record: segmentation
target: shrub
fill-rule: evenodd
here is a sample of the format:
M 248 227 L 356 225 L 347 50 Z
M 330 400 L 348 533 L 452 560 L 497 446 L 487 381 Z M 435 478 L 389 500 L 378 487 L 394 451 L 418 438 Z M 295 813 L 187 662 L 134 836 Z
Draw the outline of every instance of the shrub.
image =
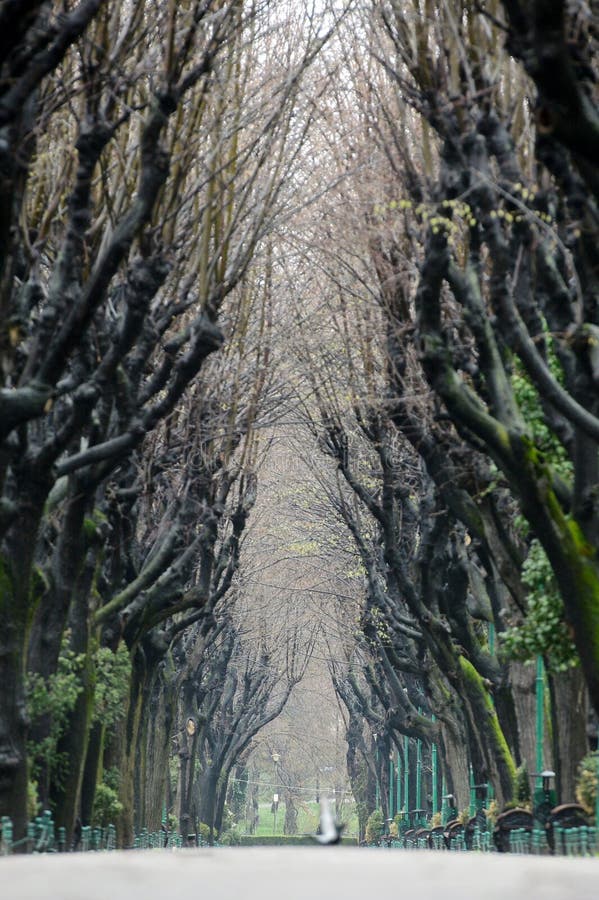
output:
M 383 813 L 381 809 L 375 809 L 369 817 L 366 826 L 366 841 L 369 843 L 374 843 L 378 841 L 383 833 L 384 823 Z
M 486 813 L 487 822 L 490 827 L 494 827 L 499 813 L 499 808 L 497 800 L 494 799 L 489 802 L 488 807 Z
M 596 807 L 597 789 L 599 778 L 599 756 L 589 752 L 580 762 L 578 768 L 576 787 L 576 799 L 585 809 L 589 814 L 594 815 Z
M 398 834 L 405 820 L 405 815 L 401 812 L 397 812 L 394 818 L 394 823 L 398 831 Z
M 210 827 L 206 823 L 200 822 L 198 825 L 198 832 L 199 838 L 202 843 L 208 843 L 210 839 Z
M 102 778 L 102 782 L 114 791 L 118 793 L 120 785 L 120 771 L 118 767 L 114 766 L 104 770 Z
M 94 800 L 92 816 L 92 825 L 105 827 L 109 824 L 114 824 L 120 815 L 123 809 L 123 804 L 119 801 L 117 791 L 103 782 L 96 789 Z
M 27 814 L 30 821 L 34 819 L 39 814 L 40 803 L 38 793 L 38 786 L 37 782 L 33 780 L 28 780 L 27 801 Z
M 27 699 L 27 711 L 33 723 L 48 717 L 50 724 L 49 732 L 40 742 L 28 741 L 28 753 L 32 763 L 31 768 L 34 778 L 39 775 L 42 763 L 46 766 L 53 781 L 60 786 L 64 783 L 67 760 L 66 755 L 58 751 L 59 743 L 70 715 L 83 688 L 81 675 L 85 659 L 84 654 L 76 654 L 66 647 L 69 637 L 68 631 L 59 657 L 57 671 L 46 679 L 38 673 L 28 673 L 26 681 Z
M 129 651 L 123 641 L 115 652 L 105 647 L 97 648 L 95 652 L 95 664 L 98 677 L 96 683 L 93 720 L 109 727 L 114 726 L 125 714 L 131 667 Z
M 530 780 L 527 768 L 525 763 L 524 763 L 516 769 L 515 777 L 514 792 L 514 799 L 521 808 L 531 809 L 531 795 Z
M 241 846 L 241 838 L 234 828 L 225 832 L 221 834 L 219 838 L 218 843 L 223 846 Z
M 522 623 L 515 625 L 510 623 L 501 635 L 502 651 L 509 658 L 524 661 L 532 660 L 538 654 L 544 655 L 551 671 L 558 672 L 564 671 L 578 664 L 578 657 L 566 622 L 563 604 L 551 566 L 539 541 L 534 538 L 530 544 L 528 554 L 522 568 L 522 581 L 528 590 L 526 602 L 526 617 Z

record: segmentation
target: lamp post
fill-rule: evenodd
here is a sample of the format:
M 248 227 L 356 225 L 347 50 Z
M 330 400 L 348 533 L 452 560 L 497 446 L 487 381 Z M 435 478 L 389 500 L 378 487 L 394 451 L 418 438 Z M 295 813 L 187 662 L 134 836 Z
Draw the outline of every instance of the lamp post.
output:
M 555 776 L 555 772 L 550 770 L 544 770 L 531 774 L 536 780 L 536 785 L 540 782 L 541 786 L 535 789 L 533 800 L 533 813 L 536 820 L 544 825 L 547 821 L 550 813 L 556 804 L 556 793 L 551 786 L 551 781 Z
M 542 655 L 538 655 L 536 659 L 536 764 L 537 774 L 535 787 L 537 791 L 542 789 L 543 754 L 544 732 L 544 668 Z
M 276 819 L 279 801 L 279 795 L 277 791 L 273 795 L 273 802 L 272 806 L 273 816 L 273 832 L 276 836 Z M 277 765 L 280 759 L 280 754 L 275 751 L 271 755 L 274 764 L 274 768 L 275 784 L 277 784 Z
M 403 808 L 407 813 L 409 805 L 409 737 L 404 734 L 404 789 Z
M 389 754 L 389 818 L 391 822 L 395 813 L 394 802 L 394 775 L 393 754 L 392 750 Z
M 375 745 L 375 809 L 379 809 L 380 805 L 380 796 L 379 773 L 379 757 L 378 738 L 378 734 L 374 733 L 373 738 Z
M 397 813 L 401 812 L 402 808 L 401 785 L 401 755 L 398 747 L 397 751 L 396 772 L 396 797 Z
M 432 814 L 435 815 L 438 811 L 438 767 L 437 744 L 433 742 L 431 750 L 432 786 L 431 784 L 432 796 Z M 434 713 L 432 716 L 432 723 L 436 721 Z
M 415 800 L 417 809 L 420 810 L 421 806 L 422 782 L 422 743 L 421 739 L 417 739 L 417 750 L 416 773 L 416 796 Z

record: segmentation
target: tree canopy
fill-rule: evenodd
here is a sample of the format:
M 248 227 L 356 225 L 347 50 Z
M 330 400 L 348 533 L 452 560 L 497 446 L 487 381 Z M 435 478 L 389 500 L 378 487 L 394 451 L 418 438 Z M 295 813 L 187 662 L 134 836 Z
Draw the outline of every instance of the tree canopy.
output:
M 335 692 L 345 729 L 347 767 L 363 828 L 388 775 L 380 761 L 414 743 L 439 750 L 447 790 L 464 798 L 473 773 L 507 803 L 514 796 L 517 768 L 539 759 L 531 722 L 536 660 L 543 663 L 552 739 L 540 753 L 553 761 L 563 799 L 573 799 L 576 765 L 593 739 L 599 706 L 599 376 L 598 14 L 593 3 L 450 0 L 275 3 L 264 0 L 3 1 L 0 10 L 0 807 L 24 834 L 31 795 L 72 832 L 77 819 L 92 820 L 96 794 L 113 801 L 125 845 L 141 825 L 158 825 L 166 804 L 183 829 L 221 831 L 230 777 L 257 752 L 256 736 L 279 717 L 306 675 Z M 292 755 L 278 766 L 293 825 Z

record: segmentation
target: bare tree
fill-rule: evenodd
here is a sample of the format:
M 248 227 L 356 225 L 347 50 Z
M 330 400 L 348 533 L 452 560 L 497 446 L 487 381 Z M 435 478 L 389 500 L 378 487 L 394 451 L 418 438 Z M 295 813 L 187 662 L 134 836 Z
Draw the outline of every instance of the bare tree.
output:
M 315 20 L 305 28 L 291 20 L 288 35 L 266 5 L 239 2 L 155 4 L 137 0 L 122 4 L 82 3 L 65 17 L 55 4 L 33 4 L 7 28 L 3 77 L 4 233 L 1 306 L 3 318 L 2 465 L 2 680 L 5 685 L 0 712 L 0 808 L 14 817 L 17 833 L 24 829 L 27 770 L 25 744 L 27 729 L 23 683 L 29 624 L 35 612 L 38 635 L 28 665 L 46 676 L 55 668 L 67 618 L 75 608 L 80 626 L 93 612 L 97 626 L 126 609 L 130 622 L 127 640 L 134 640 L 134 610 L 140 612 L 139 591 L 148 589 L 171 559 L 176 536 L 141 572 L 125 565 L 103 592 L 103 611 L 91 609 L 94 572 L 84 521 L 91 520 L 97 560 L 105 550 L 106 529 L 94 514 L 104 504 L 132 508 L 142 458 L 154 446 L 149 436 L 165 427 L 210 354 L 222 346 L 224 334 L 217 321 L 226 299 L 235 292 L 240 340 L 248 313 L 240 284 L 257 249 L 281 210 L 282 192 L 309 121 L 299 100 L 301 76 L 327 38 Z M 190 506 L 176 502 L 179 525 Z M 75 641 L 86 642 L 85 633 L 73 631 Z M 105 495 L 110 483 L 117 494 Z M 11 3 L 1 13 L 10 17 Z

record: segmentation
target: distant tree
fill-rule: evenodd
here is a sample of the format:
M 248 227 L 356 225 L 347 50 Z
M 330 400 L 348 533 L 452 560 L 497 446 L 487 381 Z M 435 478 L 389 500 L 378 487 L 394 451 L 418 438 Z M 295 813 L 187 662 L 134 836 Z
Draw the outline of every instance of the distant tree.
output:
M 278 653 L 272 655 L 267 649 L 266 641 L 244 647 L 243 629 L 235 625 L 230 611 L 223 613 L 221 636 L 200 654 L 192 652 L 183 669 L 181 723 L 188 717 L 198 722 L 197 731 L 189 738 L 181 728 L 179 741 L 181 810 L 179 820 L 183 832 L 194 817 L 209 826 L 211 840 L 220 832 L 229 779 L 234 767 L 244 756 L 254 736 L 281 713 L 293 688 L 302 679 L 312 651 L 312 645 L 303 645 L 298 634 L 284 630 L 280 636 Z

